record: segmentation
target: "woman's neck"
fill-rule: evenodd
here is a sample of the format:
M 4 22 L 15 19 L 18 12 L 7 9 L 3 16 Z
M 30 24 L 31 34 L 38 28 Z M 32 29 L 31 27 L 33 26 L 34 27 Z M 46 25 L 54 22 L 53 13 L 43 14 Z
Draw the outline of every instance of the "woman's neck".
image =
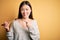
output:
M 22 20 L 29 20 L 29 18 L 22 18 Z

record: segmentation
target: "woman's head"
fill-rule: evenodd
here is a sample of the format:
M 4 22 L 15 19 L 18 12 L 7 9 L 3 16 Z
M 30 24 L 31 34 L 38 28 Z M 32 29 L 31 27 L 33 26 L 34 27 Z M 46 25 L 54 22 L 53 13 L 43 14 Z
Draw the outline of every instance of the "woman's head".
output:
M 19 9 L 18 19 L 24 18 L 28 18 L 33 19 L 32 13 L 32 9 L 31 5 L 28 1 L 24 1 L 20 4 Z

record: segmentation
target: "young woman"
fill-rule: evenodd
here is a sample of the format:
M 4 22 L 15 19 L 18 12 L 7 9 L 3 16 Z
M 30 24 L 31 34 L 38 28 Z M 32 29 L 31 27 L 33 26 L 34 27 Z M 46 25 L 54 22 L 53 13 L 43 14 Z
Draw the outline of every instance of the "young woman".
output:
M 33 19 L 32 12 L 32 8 L 29 2 L 28 1 L 24 1 L 20 4 L 19 9 L 18 19 L 14 20 L 11 24 L 11 25 L 7 22 L 5 22 L 5 29 L 8 30 L 7 34 L 8 40 L 40 40 L 40 37 L 38 27 L 36 20 Z M 8 27 L 11 26 L 10 28 Z

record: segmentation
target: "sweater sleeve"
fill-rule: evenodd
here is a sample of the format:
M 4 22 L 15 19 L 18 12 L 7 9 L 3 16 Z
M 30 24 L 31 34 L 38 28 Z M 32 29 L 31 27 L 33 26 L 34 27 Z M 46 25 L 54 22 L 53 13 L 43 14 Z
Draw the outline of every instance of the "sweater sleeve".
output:
M 14 38 L 14 31 L 13 24 L 12 22 L 10 29 L 9 33 L 8 31 L 7 34 L 8 40 L 13 40 Z
M 36 20 L 34 20 L 33 25 L 33 26 L 28 28 L 30 33 L 30 36 L 32 40 L 40 40 L 40 34 L 38 28 L 38 26 Z

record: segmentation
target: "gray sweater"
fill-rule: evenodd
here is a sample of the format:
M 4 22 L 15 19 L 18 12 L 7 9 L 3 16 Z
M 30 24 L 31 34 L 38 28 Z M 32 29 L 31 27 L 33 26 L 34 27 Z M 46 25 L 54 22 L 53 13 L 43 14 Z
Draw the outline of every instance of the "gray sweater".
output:
M 23 26 L 16 20 L 14 20 L 11 25 L 9 33 L 8 31 L 7 34 L 8 40 L 40 40 L 40 34 L 38 28 L 37 23 L 34 19 L 31 24 L 32 24 L 32 27 L 28 27 L 28 30 L 27 30 L 21 27 Z

